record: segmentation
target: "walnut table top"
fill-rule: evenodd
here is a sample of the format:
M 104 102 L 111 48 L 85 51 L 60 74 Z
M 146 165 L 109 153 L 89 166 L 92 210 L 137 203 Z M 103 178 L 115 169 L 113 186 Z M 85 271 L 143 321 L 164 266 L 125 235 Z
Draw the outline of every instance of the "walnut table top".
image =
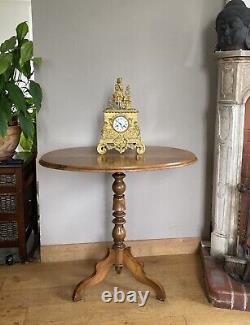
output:
M 132 171 L 136 172 L 145 171 L 162 170 L 171 168 L 187 166 L 193 164 L 197 159 L 195 155 L 189 151 L 175 148 L 155 146 L 147 146 L 144 155 L 137 155 L 135 151 L 130 150 L 121 155 L 115 151 L 110 151 L 103 155 L 98 154 L 95 147 L 82 147 L 61 149 L 49 152 L 43 155 L 40 159 L 39 163 L 43 166 L 49 168 L 63 170 L 85 172 L 111 172 L 109 173 Z

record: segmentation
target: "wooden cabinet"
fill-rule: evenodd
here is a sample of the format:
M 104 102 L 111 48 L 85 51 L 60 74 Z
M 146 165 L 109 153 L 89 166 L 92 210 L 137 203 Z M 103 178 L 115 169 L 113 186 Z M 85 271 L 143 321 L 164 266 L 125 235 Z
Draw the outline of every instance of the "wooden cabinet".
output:
M 38 241 L 39 234 L 38 227 L 37 201 L 36 188 L 36 156 L 31 153 L 17 153 L 10 162 L 0 162 L 0 248 L 7 247 L 18 247 L 19 251 L 19 255 L 22 262 L 26 261 L 30 252 L 27 252 L 27 242 L 32 232 L 34 236 L 33 247 Z

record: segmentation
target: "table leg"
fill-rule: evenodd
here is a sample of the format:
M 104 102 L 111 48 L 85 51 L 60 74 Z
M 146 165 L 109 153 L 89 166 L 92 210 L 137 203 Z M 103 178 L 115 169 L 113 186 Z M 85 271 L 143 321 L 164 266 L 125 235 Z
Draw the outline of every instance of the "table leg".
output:
M 120 274 L 124 266 L 132 273 L 136 280 L 151 287 L 155 291 L 157 299 L 164 301 L 166 297 L 163 286 L 157 282 L 147 277 L 143 269 L 143 263 L 138 261 L 132 254 L 130 247 L 126 247 L 124 240 L 126 236 L 126 232 L 124 227 L 126 211 L 125 200 L 125 194 L 126 186 L 124 180 L 126 174 L 119 172 L 113 174 L 114 181 L 112 187 L 114 193 L 113 200 L 113 211 L 114 220 L 113 218 L 114 227 L 112 233 L 114 242 L 112 248 L 108 250 L 108 255 L 96 265 L 94 273 L 86 279 L 81 281 L 76 287 L 73 294 L 73 301 L 77 301 L 81 300 L 85 290 L 88 288 L 97 284 L 104 280 L 113 265 L 114 265 L 117 273 Z
M 95 270 L 92 275 L 85 279 L 80 282 L 76 287 L 73 294 L 73 301 L 78 301 L 82 299 L 83 294 L 86 289 L 99 283 L 103 281 L 107 275 L 114 263 L 114 252 L 111 248 L 110 250 L 109 248 L 107 256 L 102 260 L 97 263 L 95 267 Z
M 140 282 L 149 286 L 155 291 L 157 299 L 163 301 L 167 298 L 166 297 L 165 291 L 162 285 L 156 281 L 146 276 L 145 271 L 144 271 L 142 263 L 141 263 L 132 255 L 130 246 L 124 249 L 124 258 L 123 256 L 124 265 L 132 274 L 136 280 Z

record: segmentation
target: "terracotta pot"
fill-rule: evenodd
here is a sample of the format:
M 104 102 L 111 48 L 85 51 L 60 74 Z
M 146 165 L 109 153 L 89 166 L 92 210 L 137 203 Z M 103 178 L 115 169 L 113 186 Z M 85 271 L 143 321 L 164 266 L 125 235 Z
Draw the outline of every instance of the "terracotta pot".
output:
M 21 129 L 19 125 L 14 125 L 8 127 L 6 136 L 4 138 L 0 137 L 0 161 L 2 161 L 10 159 L 14 154 L 17 147 L 19 143 L 21 133 Z

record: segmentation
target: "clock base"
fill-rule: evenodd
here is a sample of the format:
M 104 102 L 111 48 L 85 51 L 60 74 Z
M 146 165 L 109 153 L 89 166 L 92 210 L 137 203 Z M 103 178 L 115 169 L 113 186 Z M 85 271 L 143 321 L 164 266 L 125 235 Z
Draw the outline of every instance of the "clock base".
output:
M 145 146 L 142 141 L 135 143 L 128 143 L 124 138 L 116 139 L 119 140 L 112 143 L 105 143 L 104 141 L 100 141 L 100 142 L 97 147 L 97 152 L 100 154 L 104 154 L 109 150 L 115 149 L 116 150 L 121 154 L 125 152 L 128 149 L 136 149 L 137 154 L 143 154 L 145 151 Z
M 109 150 L 114 149 L 121 153 L 125 152 L 128 149 L 136 149 L 137 154 L 143 154 L 145 151 L 145 146 L 142 140 L 140 130 L 138 123 L 138 110 L 115 110 L 107 109 L 104 113 L 104 120 L 103 127 L 101 133 L 101 137 L 99 143 L 97 147 L 97 152 L 100 154 L 105 154 Z M 128 124 L 126 130 L 121 132 L 116 130 L 114 126 L 115 122 L 118 118 L 122 118 L 127 121 Z

